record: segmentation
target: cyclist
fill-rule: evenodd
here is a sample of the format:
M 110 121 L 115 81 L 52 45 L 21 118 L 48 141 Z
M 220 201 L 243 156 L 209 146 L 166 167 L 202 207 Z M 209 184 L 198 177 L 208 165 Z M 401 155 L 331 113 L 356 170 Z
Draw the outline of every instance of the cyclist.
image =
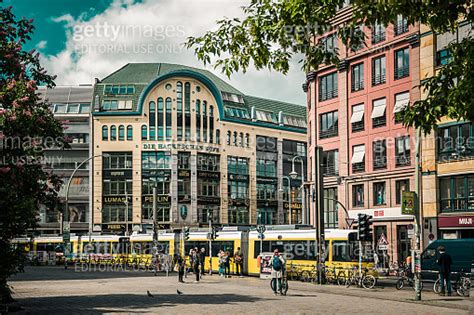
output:
M 272 280 L 272 287 L 275 295 L 277 295 L 277 284 L 278 286 L 278 291 L 281 295 L 282 293 L 282 281 L 283 273 L 285 266 L 285 261 L 278 251 L 278 249 L 275 249 L 272 257 L 269 263 L 272 269 L 272 274 L 271 272 Z

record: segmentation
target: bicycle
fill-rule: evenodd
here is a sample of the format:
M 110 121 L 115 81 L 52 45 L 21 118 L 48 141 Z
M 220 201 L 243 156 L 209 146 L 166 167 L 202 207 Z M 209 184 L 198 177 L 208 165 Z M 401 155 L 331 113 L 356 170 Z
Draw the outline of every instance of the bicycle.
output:
M 286 295 L 289 287 L 288 282 L 287 272 L 285 267 L 283 267 L 282 270 L 281 287 L 281 291 L 280 291 L 282 295 Z M 270 284 L 271 289 L 275 292 L 276 291 L 273 284 L 278 285 L 277 282 L 278 280 L 276 279 L 275 283 L 272 277 L 272 281 L 271 279 Z
M 401 268 L 397 271 L 398 279 L 396 285 L 396 290 L 400 290 L 404 287 L 406 282 L 411 288 L 416 289 L 415 286 L 415 281 L 414 276 L 410 271 L 409 266 L 406 266 Z M 424 282 L 420 281 L 421 291 L 423 288 L 423 283 Z
M 466 275 L 463 269 L 458 273 L 456 273 L 456 278 L 454 279 L 456 280 L 451 283 L 453 291 L 455 291 L 459 296 L 468 297 L 470 293 L 470 289 L 471 283 L 469 276 Z M 440 278 L 438 275 L 438 278 L 435 283 L 433 287 L 433 291 L 437 294 L 441 293 L 441 287 Z
M 371 289 L 375 286 L 376 282 L 376 278 L 373 275 L 367 274 L 368 270 L 366 268 L 362 274 L 362 275 L 358 272 L 357 268 L 352 269 L 354 270 L 349 270 L 348 275 L 346 279 L 346 286 L 347 288 L 351 286 L 353 284 L 357 285 L 358 287 L 362 287 L 366 289 Z

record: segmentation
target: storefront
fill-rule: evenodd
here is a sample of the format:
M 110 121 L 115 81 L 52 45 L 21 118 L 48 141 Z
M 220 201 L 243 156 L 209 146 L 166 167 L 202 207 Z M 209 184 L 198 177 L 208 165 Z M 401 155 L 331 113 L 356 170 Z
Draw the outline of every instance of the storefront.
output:
M 443 239 L 451 239 L 470 238 L 474 238 L 474 215 L 440 215 L 438 218 L 439 237 Z

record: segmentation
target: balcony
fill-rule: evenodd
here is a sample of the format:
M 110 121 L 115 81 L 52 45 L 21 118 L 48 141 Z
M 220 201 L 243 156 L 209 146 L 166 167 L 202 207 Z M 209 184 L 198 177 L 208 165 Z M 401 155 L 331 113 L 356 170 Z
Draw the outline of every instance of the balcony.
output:
M 372 44 L 376 44 L 385 40 L 386 36 L 385 38 L 385 32 L 380 32 L 382 33 L 374 33 L 372 36 Z
M 356 132 L 363 131 L 365 129 L 365 125 L 363 120 L 359 122 L 352 123 L 352 132 Z
M 395 157 L 396 167 L 409 166 L 411 164 L 411 160 L 410 155 L 400 155 Z
M 408 25 L 406 20 L 404 20 L 399 22 L 394 25 L 394 32 L 397 36 L 402 34 L 408 32 Z
M 364 89 L 364 82 L 363 80 L 359 80 L 357 81 L 353 81 L 351 85 L 351 91 L 354 92 L 359 91 Z
M 332 127 L 325 130 L 320 130 L 319 134 L 319 138 L 322 139 L 338 136 L 338 126 L 336 125 Z
M 373 163 L 373 168 L 374 170 L 385 169 L 387 166 L 387 160 L 386 156 L 378 156 L 380 157 L 375 157 Z
M 410 76 L 409 75 L 409 67 L 404 67 L 400 68 L 396 68 L 394 73 L 395 79 L 399 79 Z
M 387 74 L 383 73 L 379 75 L 373 75 L 372 78 L 372 85 L 374 86 L 386 83 L 386 75 Z
M 320 90 L 319 95 L 319 101 L 323 101 L 328 100 L 334 98 L 336 98 L 338 95 L 338 89 L 332 89 L 334 90 L 324 91 L 324 92 Z
M 365 162 L 361 162 L 363 163 L 356 163 L 352 164 L 352 171 L 353 173 L 357 173 L 364 172 L 365 170 Z
M 454 160 L 459 160 L 465 158 L 470 158 L 474 157 L 474 146 L 469 146 L 465 145 L 467 146 L 460 146 L 456 148 L 445 148 L 442 150 L 438 150 L 438 161 L 443 162 L 448 162 Z
M 372 124 L 373 128 L 381 127 L 386 125 L 386 117 L 385 115 L 380 117 L 374 118 L 372 120 Z
M 442 213 L 463 212 L 473 212 L 474 210 L 474 197 L 460 197 L 462 198 L 442 199 L 440 201 L 440 209 Z

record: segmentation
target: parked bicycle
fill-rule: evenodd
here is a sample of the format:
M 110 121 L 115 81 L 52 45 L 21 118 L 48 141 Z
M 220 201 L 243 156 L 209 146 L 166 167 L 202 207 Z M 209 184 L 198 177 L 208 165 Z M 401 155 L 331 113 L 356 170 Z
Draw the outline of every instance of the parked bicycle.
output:
M 350 287 L 352 285 L 357 285 L 358 287 L 362 287 L 366 289 L 371 289 L 375 286 L 377 281 L 375 277 L 373 275 L 369 274 L 368 273 L 368 269 L 364 269 L 360 274 L 357 268 L 353 269 L 348 271 L 348 273 L 346 279 L 346 284 L 345 282 L 346 287 Z
M 469 276 L 467 276 L 463 269 L 458 273 L 455 273 L 455 276 L 454 281 L 451 281 L 452 288 L 457 294 L 461 296 L 468 297 L 470 293 L 470 289 L 471 283 Z M 433 287 L 433 291 L 438 295 L 441 291 L 441 284 L 439 276 L 435 283 Z
M 396 284 L 396 288 L 397 290 L 401 290 L 405 285 L 406 284 L 414 289 L 415 289 L 415 282 L 414 275 L 411 271 L 410 266 L 402 266 L 397 272 L 398 279 Z M 421 291 L 423 288 L 423 284 L 420 280 Z

